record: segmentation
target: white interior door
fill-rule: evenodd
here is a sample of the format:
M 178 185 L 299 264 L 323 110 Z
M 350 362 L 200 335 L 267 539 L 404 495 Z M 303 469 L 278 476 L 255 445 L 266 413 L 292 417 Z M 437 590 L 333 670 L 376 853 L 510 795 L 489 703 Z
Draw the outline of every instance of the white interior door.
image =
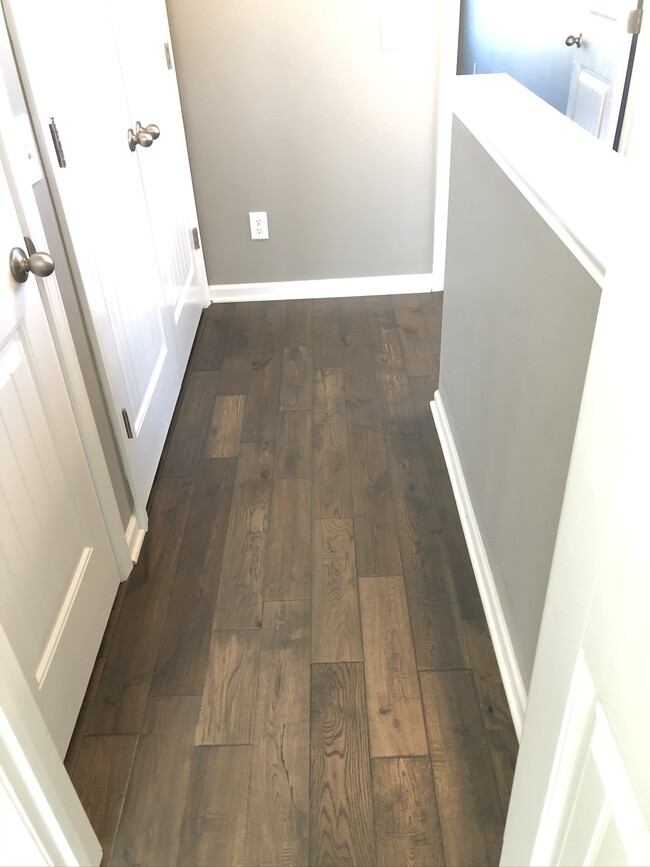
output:
M 153 121 L 162 132 L 150 148 L 136 148 L 150 217 L 166 302 L 172 315 L 175 347 L 180 369 L 184 372 L 202 309 L 207 303 L 207 280 L 202 252 L 196 246 L 200 241 L 176 75 L 164 0 L 113 0 L 109 4 L 130 116 L 134 124 L 139 119 L 144 127 Z
M 632 37 L 627 31 L 627 22 L 632 3 L 627 0 L 592 0 L 570 25 L 578 31 L 569 35 L 580 38 L 580 43 L 566 49 L 575 53 L 575 57 L 566 114 L 589 132 L 609 145 L 613 144 L 620 111 L 631 47 Z
M 650 567 L 647 496 L 650 485 L 650 405 L 647 399 L 650 350 L 646 329 L 650 316 L 650 170 L 647 159 L 650 134 L 650 67 L 647 63 L 643 99 L 635 124 L 636 157 L 621 158 L 621 199 L 609 204 L 613 245 L 598 316 L 548 590 L 506 828 L 502 864 L 551 864 L 650 865 L 650 692 L 647 687 L 650 657 Z
M 60 208 L 90 326 L 122 454 L 141 522 L 147 522 L 144 510 L 167 433 L 205 294 L 199 304 L 200 253 L 188 257 L 187 236 L 183 245 L 178 222 L 157 211 L 173 210 L 173 195 L 157 196 L 156 183 L 173 190 L 179 169 L 165 140 L 172 141 L 171 128 L 154 145 L 172 161 L 147 182 L 149 201 L 145 196 L 139 154 L 128 148 L 127 130 L 146 117 L 133 117 L 126 101 L 109 3 L 80 0 L 5 0 L 12 35 L 54 195 Z M 49 127 L 54 117 L 65 155 L 65 167 L 60 164 Z M 135 35 L 146 43 L 146 31 Z M 203 276 L 202 291 L 208 290 Z
M 34 695 L 59 754 L 64 755 L 84 694 L 119 581 L 118 570 L 35 277 L 31 274 L 25 283 L 16 282 L 8 271 L 8 255 L 13 247 L 26 247 L 4 170 L 0 170 L 0 254 L 5 262 L 0 289 L 0 621 Z

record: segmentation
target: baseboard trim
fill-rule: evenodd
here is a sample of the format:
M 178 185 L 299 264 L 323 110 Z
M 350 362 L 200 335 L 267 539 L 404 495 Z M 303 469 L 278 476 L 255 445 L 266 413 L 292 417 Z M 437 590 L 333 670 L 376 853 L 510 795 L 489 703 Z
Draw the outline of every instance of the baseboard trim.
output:
M 146 533 L 146 529 L 141 527 L 135 514 L 132 514 L 127 526 L 125 533 L 128 548 L 132 563 L 135 564 L 138 559 Z
M 461 464 L 440 392 L 436 391 L 431 407 L 435 425 L 439 436 L 471 561 L 503 682 L 517 737 L 521 738 L 527 700 L 526 691 L 517 661 L 497 589 L 466 484 Z
M 433 291 L 433 274 L 410 274 L 373 277 L 345 278 L 248 284 L 233 284 L 213 285 L 209 287 L 211 302 L 293 300 L 395 294 L 423 293 Z

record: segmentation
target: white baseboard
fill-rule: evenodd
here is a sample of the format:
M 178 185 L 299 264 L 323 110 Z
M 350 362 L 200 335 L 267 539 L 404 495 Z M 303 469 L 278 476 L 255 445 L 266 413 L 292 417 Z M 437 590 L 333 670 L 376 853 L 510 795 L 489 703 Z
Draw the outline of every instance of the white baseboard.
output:
M 436 391 L 431 408 L 450 478 L 464 534 L 505 690 L 517 737 L 521 738 L 527 700 L 526 692 L 495 583 L 465 480 L 462 468 L 440 392 Z
M 146 529 L 141 527 L 135 514 L 132 514 L 125 532 L 127 544 L 133 565 L 137 562 L 146 533 Z
M 210 297 L 213 302 L 292 300 L 396 294 L 424 293 L 433 291 L 433 279 L 431 274 L 411 274 L 374 277 L 346 278 L 245 284 L 233 284 L 213 285 L 209 287 Z

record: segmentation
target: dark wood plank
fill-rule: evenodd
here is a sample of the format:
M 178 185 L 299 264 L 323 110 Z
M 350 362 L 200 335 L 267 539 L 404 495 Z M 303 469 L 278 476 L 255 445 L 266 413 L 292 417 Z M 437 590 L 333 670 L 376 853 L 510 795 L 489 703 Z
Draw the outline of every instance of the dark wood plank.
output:
M 370 296 L 365 299 L 365 306 L 370 324 L 375 328 L 393 328 L 397 327 L 392 296 L 386 295 L 380 296 Z
M 251 756 L 252 748 L 248 746 L 206 747 L 197 747 L 193 753 L 189 787 L 177 864 L 192 867 L 199 865 L 227 865 L 231 867 L 239 867 L 244 864 L 245 831 L 248 808 Z
M 179 559 L 186 564 L 190 554 L 184 541 L 184 534 L 194 490 L 193 479 L 158 479 L 149 516 L 149 529 L 137 563 L 126 584 L 126 590 L 112 640 L 108 648 L 102 673 L 86 723 L 86 734 L 139 733 L 141 726 L 154 668 L 159 641 L 163 630 L 174 577 Z
M 86 728 L 93 704 L 102 676 L 106 658 L 98 656 L 93 667 L 86 691 L 64 759 L 64 764 L 69 776 L 73 775 L 77 760 L 82 747 Z
M 227 395 L 247 394 L 251 377 L 253 360 L 260 321 L 260 308 L 257 302 L 235 304 L 230 320 L 230 330 L 225 354 L 222 365 L 218 394 Z
M 354 529 L 352 520 L 348 518 L 314 520 L 312 583 L 312 633 L 311 662 L 363 661 L 354 542 Z
M 182 819 L 189 780 L 193 747 L 193 733 L 199 709 L 199 698 L 194 696 L 175 696 L 171 697 L 151 698 L 148 703 L 143 729 L 139 739 L 111 863 L 115 865 L 149 865 L 174 864 L 179 845 Z
M 212 628 L 212 615 L 219 588 L 224 542 L 230 516 L 238 460 L 229 458 L 215 461 L 203 461 L 203 470 L 195 485 L 188 520 L 184 531 L 183 548 L 176 568 L 173 586 L 156 658 L 156 663 L 150 691 L 154 695 L 200 695 L 202 691 Z
M 507 812 L 518 750 L 518 743 L 487 623 L 483 620 L 463 621 L 463 628 L 470 664 L 472 668 L 483 720 L 504 814 Z
M 309 478 L 311 474 L 311 411 L 291 411 L 280 413 L 277 443 L 277 459 L 276 478 Z
M 237 457 L 239 453 L 239 446 L 246 402 L 246 395 L 233 395 L 231 396 L 217 396 L 213 407 L 212 416 L 207 433 L 204 454 L 204 458 L 216 458 Z
M 430 374 L 437 372 L 437 363 L 433 349 L 433 340 L 427 328 L 425 320 L 420 307 L 397 306 L 396 311 L 396 318 L 399 328 L 400 337 L 407 371 L 410 376 L 418 376 Z
M 471 671 L 447 671 L 443 672 L 421 672 L 420 676 L 438 805 L 446 859 L 449 864 L 486 865 L 497 864 L 500 857 L 504 824 L 504 818 Z
M 202 314 L 197 333 L 190 363 L 191 370 L 217 370 L 221 368 L 225 354 L 228 339 L 233 305 L 226 303 L 212 303 Z
M 275 441 L 277 434 L 282 367 L 282 358 L 279 354 L 275 356 L 266 356 L 261 359 L 254 361 L 241 436 L 241 442 L 270 442 Z
M 309 855 L 309 618 L 309 602 L 305 601 L 265 602 L 260 664 L 260 671 L 253 743 L 251 793 L 246 838 L 245 863 L 254 865 L 307 864 Z
M 102 847 L 105 863 L 111 858 L 131 771 L 138 738 L 134 735 L 101 735 L 83 738 L 78 757 L 71 779 L 88 817 Z
M 436 509 L 436 503 L 426 470 L 426 463 L 419 436 L 386 437 L 386 445 L 396 511 L 402 564 L 409 604 L 418 668 L 448 669 L 469 667 L 460 620 L 460 615 L 453 587 L 453 579 Z
M 378 389 L 383 421 L 383 426 L 386 433 L 393 434 L 418 432 L 418 425 L 411 398 L 408 378 L 402 353 L 398 329 L 378 326 L 373 329 L 373 341 Z
M 268 537 L 268 523 L 273 483 L 273 467 L 275 460 L 274 444 L 264 443 L 241 444 L 241 454 L 223 554 L 222 572 L 216 609 L 215 624 L 218 629 L 258 628 L 261 624 L 263 589 Z
M 235 745 L 252 743 L 254 714 L 260 651 L 260 629 L 232 631 L 213 631 L 201 702 L 201 708 L 195 735 L 195 745 Z
M 272 499 L 264 593 L 265 600 L 305 599 L 310 597 L 311 573 L 311 479 L 276 479 Z
M 345 422 L 346 417 L 345 378 L 343 368 L 315 368 L 314 373 L 313 414 L 313 425 Z
M 401 575 L 402 571 L 395 514 L 383 433 L 380 428 L 358 424 L 357 418 L 358 410 L 348 402 L 348 421 L 352 493 L 359 576 Z
M 383 577 L 369 578 L 359 577 L 359 586 L 370 743 L 372 757 L 425 756 L 428 752 L 420 691 L 404 584 L 401 577 Z
M 286 411 L 295 410 L 312 410 L 313 381 L 313 370 L 311 350 L 303 346 L 289 346 L 284 348 L 280 397 L 280 410 Z
M 377 847 L 377 865 L 384 867 L 431 867 L 445 864 L 440 825 L 430 762 L 428 758 L 372 759 L 372 779 Z
M 312 428 L 313 515 L 315 518 L 338 517 L 351 517 L 353 512 L 348 451 L 348 440 L 347 425 L 344 419 L 336 424 L 317 425 Z
M 303 299 L 293 301 L 288 305 L 285 338 L 285 346 L 306 346 L 312 344 L 313 326 L 312 307 L 313 303 L 311 299 Z
M 313 664 L 311 687 L 311 792 L 309 865 L 375 865 L 376 861 L 367 727 L 365 723 L 366 712 L 363 681 L 363 665 L 359 663 Z
M 195 475 L 203 453 L 204 445 L 212 413 L 212 409 L 219 385 L 220 371 L 203 371 L 191 372 L 185 381 L 179 405 L 174 416 L 159 471 L 159 477 L 178 477 Z
M 346 396 L 349 399 L 377 397 L 376 379 L 372 347 L 371 330 L 365 312 L 364 299 L 342 299 L 341 304 L 341 312 L 343 332 L 343 365 L 345 373 Z
M 342 367 L 343 361 L 343 339 L 338 299 L 317 299 L 312 302 L 313 320 L 313 360 L 315 367 Z

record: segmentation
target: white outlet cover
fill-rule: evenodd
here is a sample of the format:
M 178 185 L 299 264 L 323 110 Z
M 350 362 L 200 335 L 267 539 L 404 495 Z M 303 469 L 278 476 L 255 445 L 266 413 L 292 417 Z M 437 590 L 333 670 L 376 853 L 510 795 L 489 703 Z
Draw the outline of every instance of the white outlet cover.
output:
M 268 221 L 267 212 L 249 212 L 249 217 L 251 237 L 252 240 L 265 240 L 269 239 Z

